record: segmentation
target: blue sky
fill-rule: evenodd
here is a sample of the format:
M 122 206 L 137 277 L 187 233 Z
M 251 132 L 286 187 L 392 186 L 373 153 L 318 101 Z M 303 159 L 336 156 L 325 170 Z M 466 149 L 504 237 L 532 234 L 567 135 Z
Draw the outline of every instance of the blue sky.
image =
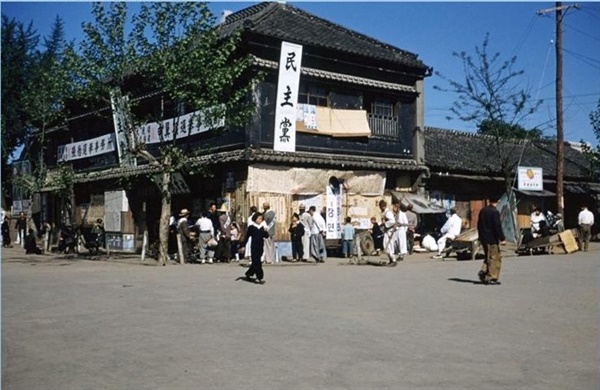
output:
M 503 60 L 517 55 L 517 68 L 525 70 L 522 85 L 531 89 L 534 98 L 543 99 L 544 103 L 536 114 L 522 124 L 526 127 L 541 126 L 545 135 L 555 135 L 555 51 L 553 43 L 555 36 L 555 19 L 553 13 L 543 16 L 536 15 L 537 11 L 555 7 L 555 2 L 320 2 L 288 1 L 288 3 L 310 13 L 384 42 L 417 54 L 422 61 L 451 79 L 460 80 L 465 78 L 461 62 L 451 55 L 453 51 L 466 51 L 473 54 L 476 45 L 480 46 L 486 33 L 490 33 L 490 52 L 499 52 Z M 583 139 L 597 146 L 589 119 L 590 112 L 596 108 L 600 93 L 600 2 L 578 2 L 580 9 L 567 11 L 563 24 L 563 98 L 565 140 L 577 141 Z M 81 22 L 92 19 L 90 2 L 1 2 L 2 14 L 26 22 L 31 22 L 41 35 L 47 35 L 55 16 L 59 15 L 65 21 L 65 30 L 67 39 L 78 39 L 81 35 Z M 433 85 L 446 86 L 445 82 L 435 75 L 425 80 L 425 126 L 467 131 L 475 131 L 474 124 L 445 119 L 456 96 L 452 94 L 434 90 Z M 213 13 L 218 16 L 224 10 L 237 11 L 253 4 L 253 2 L 221 2 L 211 2 Z

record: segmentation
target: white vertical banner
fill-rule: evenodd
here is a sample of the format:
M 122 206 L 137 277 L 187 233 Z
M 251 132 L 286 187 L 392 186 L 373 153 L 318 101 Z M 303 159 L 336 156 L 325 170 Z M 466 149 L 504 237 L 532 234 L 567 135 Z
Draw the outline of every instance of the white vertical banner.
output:
M 302 50 L 302 46 L 283 41 L 281 47 L 277 93 L 275 117 L 274 136 L 274 150 L 281 151 L 295 152 L 296 148 L 296 120 L 301 66 Z
M 327 185 L 326 194 L 326 218 L 327 230 L 326 239 L 341 239 L 342 200 L 342 186 L 341 184 L 336 188 L 331 185 Z
M 115 141 L 117 149 L 120 166 L 135 166 L 136 162 L 135 159 L 129 151 L 129 143 L 126 132 L 131 131 L 129 114 L 128 109 L 128 96 L 122 96 L 120 91 L 117 87 L 110 91 L 111 106 L 113 117 L 115 132 Z

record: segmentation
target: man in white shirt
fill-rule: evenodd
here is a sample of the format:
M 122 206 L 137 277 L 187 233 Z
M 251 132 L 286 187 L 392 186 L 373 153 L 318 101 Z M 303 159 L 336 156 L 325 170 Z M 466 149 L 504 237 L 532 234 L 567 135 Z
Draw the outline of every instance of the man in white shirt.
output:
M 530 216 L 530 222 L 532 235 L 534 238 L 542 235 L 542 227 L 547 225 L 546 219 L 544 215 L 539 208 L 535 207 L 533 212 Z
M 301 203 L 299 207 L 300 221 L 303 224 L 305 233 L 303 237 L 302 236 L 303 256 L 302 261 L 306 262 L 309 258 L 310 254 L 310 242 L 311 230 L 313 223 L 313 219 L 309 212 L 306 209 L 305 205 Z
M 591 238 L 591 228 L 594 223 L 594 214 L 588 210 L 587 206 L 583 205 L 580 212 L 578 216 L 579 234 L 579 244 L 580 248 L 586 251 L 588 250 L 590 238 Z
M 199 234 L 199 258 L 201 263 L 204 264 L 207 260 L 209 264 L 213 263 L 212 257 L 215 253 L 208 246 L 208 242 L 213 236 L 214 232 L 213 225 L 212 221 L 208 217 L 208 212 L 202 212 L 201 217 L 197 220 L 195 224 L 198 228 Z
M 407 253 L 408 252 L 407 239 L 407 232 L 409 224 L 408 218 L 406 213 L 407 209 L 404 205 L 398 204 L 397 221 L 397 238 L 398 242 L 399 254 L 398 260 L 402 261 Z
M 442 236 L 437 240 L 438 248 L 438 254 L 432 257 L 438 259 L 443 258 L 442 252 L 443 253 L 448 239 L 453 240 L 460 234 L 462 226 L 462 221 L 460 217 L 454 208 L 450 209 L 451 216 L 446 222 L 443 226 L 441 230 Z
M 398 204 L 393 205 L 394 210 L 387 209 L 387 202 L 381 199 L 378 205 L 380 210 L 382 211 L 382 229 L 384 233 L 384 237 L 383 244 L 384 250 L 388 257 L 390 266 L 394 266 L 397 265 L 396 256 L 396 247 L 398 246 L 397 223 L 396 214 L 398 211 Z
M 327 256 L 325 243 L 324 238 L 326 234 L 326 223 L 321 214 L 316 212 L 316 207 L 310 205 L 309 212 L 313 219 L 313 222 L 311 230 L 310 247 L 310 253 L 313 258 L 315 258 L 316 262 L 324 263 Z

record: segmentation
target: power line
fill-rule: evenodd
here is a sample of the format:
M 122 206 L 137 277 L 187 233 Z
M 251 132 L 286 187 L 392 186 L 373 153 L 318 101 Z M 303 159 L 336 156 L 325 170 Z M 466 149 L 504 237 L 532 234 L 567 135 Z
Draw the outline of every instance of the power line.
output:
M 564 25 L 577 32 L 588 37 L 597 41 L 600 41 L 600 38 L 587 33 L 577 28 L 566 23 L 564 23 Z

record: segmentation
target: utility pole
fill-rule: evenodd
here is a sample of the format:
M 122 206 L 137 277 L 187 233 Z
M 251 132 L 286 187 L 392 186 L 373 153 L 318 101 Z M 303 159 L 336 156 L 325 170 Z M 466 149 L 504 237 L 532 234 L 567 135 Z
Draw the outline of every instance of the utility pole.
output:
M 579 8 L 577 4 L 573 5 L 563 6 L 561 2 L 556 2 L 554 8 L 546 9 L 537 11 L 537 15 L 544 15 L 551 12 L 555 12 L 556 32 L 555 46 L 556 64 L 556 79 L 555 83 L 556 105 L 557 146 L 556 184 L 557 206 L 557 212 L 563 215 L 564 220 L 564 187 L 563 183 L 564 171 L 564 140 L 563 117 L 562 84 L 563 63 L 562 60 L 562 28 L 563 10 L 567 11 L 571 8 Z

